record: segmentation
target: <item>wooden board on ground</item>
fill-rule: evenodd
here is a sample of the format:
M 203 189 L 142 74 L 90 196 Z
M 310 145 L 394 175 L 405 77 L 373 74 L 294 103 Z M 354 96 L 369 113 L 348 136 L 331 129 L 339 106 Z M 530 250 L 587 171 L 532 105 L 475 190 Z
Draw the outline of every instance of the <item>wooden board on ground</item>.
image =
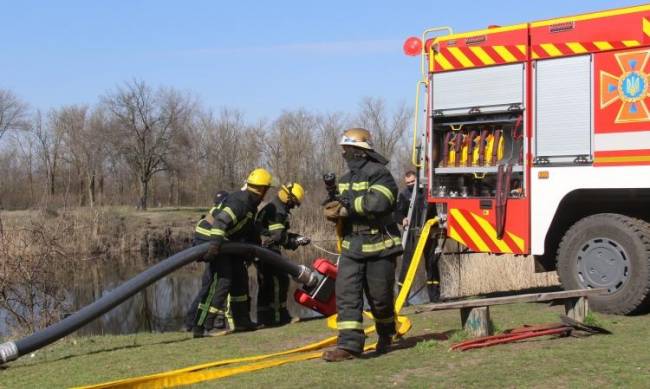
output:
M 584 289 L 554 292 L 528 294 L 500 297 L 479 299 L 466 300 L 441 303 L 428 304 L 418 307 L 417 312 L 433 311 L 455 309 L 479 307 L 506 304 L 550 301 L 572 299 L 588 296 L 594 296 L 606 293 L 607 289 L 601 288 L 596 289 Z
M 537 293 L 491 298 L 467 300 L 443 303 L 431 304 L 421 306 L 416 312 L 423 312 L 456 309 L 460 309 L 461 315 L 461 322 L 464 329 L 470 337 L 479 337 L 488 336 L 493 334 L 493 326 L 490 317 L 489 307 L 493 305 L 501 305 L 505 304 L 539 302 L 558 301 L 564 301 L 565 308 L 567 316 L 579 322 L 583 322 L 589 312 L 588 297 L 607 293 L 606 289 L 600 288 L 598 289 L 585 289 L 543 293 Z

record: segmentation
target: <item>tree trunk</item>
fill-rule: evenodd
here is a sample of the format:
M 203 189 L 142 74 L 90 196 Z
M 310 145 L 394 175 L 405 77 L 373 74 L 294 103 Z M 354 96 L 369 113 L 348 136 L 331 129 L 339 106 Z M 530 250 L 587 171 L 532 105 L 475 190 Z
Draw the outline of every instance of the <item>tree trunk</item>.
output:
M 55 193 L 55 174 L 53 169 L 51 169 L 49 173 L 49 189 L 50 195 L 54 195 Z
M 103 174 L 100 169 L 99 186 L 99 201 L 100 205 L 102 205 L 104 201 L 104 174 Z
M 145 178 L 141 178 L 140 183 L 140 208 L 143 210 L 147 210 L 147 202 L 149 185 L 149 181 Z
M 92 209 L 93 208 L 95 203 L 95 186 L 96 176 L 94 172 L 90 174 L 89 173 L 88 182 L 88 197 L 89 205 Z

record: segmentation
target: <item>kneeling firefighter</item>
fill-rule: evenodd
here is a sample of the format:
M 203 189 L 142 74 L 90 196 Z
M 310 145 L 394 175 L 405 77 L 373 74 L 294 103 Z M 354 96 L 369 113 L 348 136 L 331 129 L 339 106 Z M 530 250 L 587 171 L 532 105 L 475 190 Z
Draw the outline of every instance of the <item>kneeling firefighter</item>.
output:
M 342 248 L 336 281 L 336 302 L 338 314 L 337 326 L 339 333 L 336 348 L 323 354 L 323 359 L 334 362 L 354 358 L 362 353 L 365 340 L 362 323 L 363 295 L 365 291 L 376 325 L 376 329 L 379 337 L 376 353 L 386 353 L 396 332 L 394 305 L 395 259 L 402 251 L 400 233 L 393 217 L 398 185 L 385 165 L 389 162 L 374 150 L 367 129 L 353 128 L 345 131 L 340 144 L 343 148 L 343 156 L 349 169 L 338 184 L 339 200 L 328 202 L 325 206 L 324 213 L 328 220 L 342 224 Z
M 209 288 L 200 292 L 200 300 L 199 313 L 194 324 L 193 333 L 196 338 L 205 336 L 205 323 L 220 312 L 224 312 L 228 304 L 232 319 L 229 323 L 230 329 L 234 331 L 248 331 L 256 329 L 256 324 L 250 320 L 250 303 L 248 293 L 248 274 L 245 260 L 250 259 L 227 255 L 220 255 L 221 244 L 226 240 L 237 242 L 258 243 L 258 236 L 254 227 L 254 216 L 272 181 L 272 176 L 267 170 L 259 168 L 252 171 L 247 179 L 245 188 L 240 191 L 231 193 L 216 212 L 211 228 L 207 232 L 210 238 L 210 245 L 206 254 L 201 260 L 208 262 L 212 276 L 212 281 Z
M 263 246 L 280 253 L 282 248 L 293 250 L 310 243 L 310 239 L 301 235 L 289 232 L 290 225 L 289 221 L 291 209 L 300 205 L 304 197 L 304 188 L 296 182 L 282 186 L 275 197 L 260 210 L 256 218 L 256 227 L 261 236 Z M 289 275 L 268 264 L 261 262 L 256 262 L 258 277 L 257 322 L 262 325 L 269 326 L 275 326 L 287 324 L 292 320 L 287 308 L 287 298 L 289 283 Z

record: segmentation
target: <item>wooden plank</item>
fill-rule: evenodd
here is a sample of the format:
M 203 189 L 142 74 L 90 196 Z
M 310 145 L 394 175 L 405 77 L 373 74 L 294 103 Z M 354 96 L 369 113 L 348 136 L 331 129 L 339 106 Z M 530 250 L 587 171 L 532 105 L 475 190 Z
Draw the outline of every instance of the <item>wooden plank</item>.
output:
M 569 299 L 565 301 L 565 305 L 566 315 L 570 318 L 583 323 L 589 312 L 588 299 L 585 297 L 579 297 L 581 298 Z
M 489 311 L 489 307 L 477 307 L 473 308 L 461 308 L 461 320 L 463 328 L 470 337 L 480 337 L 492 335 L 492 328 Z
M 442 310 L 456 309 L 478 307 L 507 304 L 533 302 L 541 302 L 559 300 L 589 296 L 593 296 L 606 293 L 608 289 L 602 288 L 596 289 L 585 289 L 554 292 L 528 294 L 491 298 L 467 300 L 443 303 L 432 304 L 428 304 L 418 307 L 417 312 L 437 311 Z

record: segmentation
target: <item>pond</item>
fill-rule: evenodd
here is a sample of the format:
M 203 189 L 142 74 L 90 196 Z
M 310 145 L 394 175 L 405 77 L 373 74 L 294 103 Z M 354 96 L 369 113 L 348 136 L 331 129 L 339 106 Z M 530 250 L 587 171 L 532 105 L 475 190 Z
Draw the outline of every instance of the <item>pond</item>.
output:
M 80 335 L 123 334 L 146 331 L 162 332 L 183 330 L 186 311 L 200 288 L 204 263 L 193 263 L 159 280 L 102 316 L 88 324 L 75 333 Z M 155 264 L 138 255 L 124 255 L 119 257 L 96 258 L 91 261 L 84 261 L 65 277 L 69 278 L 63 281 L 68 312 L 74 312 L 93 302 L 142 271 Z M 319 316 L 319 314 L 296 303 L 293 299 L 293 291 L 298 285 L 292 282 L 288 299 L 288 309 L 293 317 L 309 318 Z M 254 321 L 257 315 L 255 311 L 257 288 L 255 266 L 249 266 L 249 279 L 251 302 L 251 316 Z M 11 332 L 6 320 L 8 313 L 0 310 L 0 336 L 9 336 Z M 426 301 L 426 292 L 415 285 L 416 294 L 409 300 L 415 304 Z

